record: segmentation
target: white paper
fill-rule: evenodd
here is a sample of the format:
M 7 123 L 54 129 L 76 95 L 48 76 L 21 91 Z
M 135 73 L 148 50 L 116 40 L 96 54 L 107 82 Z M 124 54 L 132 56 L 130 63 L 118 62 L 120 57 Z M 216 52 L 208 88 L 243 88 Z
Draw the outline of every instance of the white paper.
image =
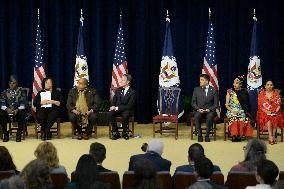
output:
M 46 100 L 51 100 L 51 92 L 49 91 L 45 91 L 47 92 L 42 92 L 40 93 L 41 99 L 41 101 Z M 47 104 L 45 105 L 41 105 L 41 107 L 47 108 L 48 107 L 52 107 L 52 104 Z

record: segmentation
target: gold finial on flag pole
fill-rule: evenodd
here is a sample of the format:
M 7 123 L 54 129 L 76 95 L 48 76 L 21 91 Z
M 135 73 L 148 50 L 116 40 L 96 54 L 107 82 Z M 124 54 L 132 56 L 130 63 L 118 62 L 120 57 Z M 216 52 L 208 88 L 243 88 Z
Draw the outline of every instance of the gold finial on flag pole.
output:
M 253 10 L 253 18 L 256 22 L 257 21 L 255 7 Z
M 169 22 L 170 22 L 169 13 L 168 9 L 167 12 L 166 21 Z
M 83 10 L 81 8 L 81 15 L 80 20 L 82 23 L 84 19 L 83 16 Z
M 37 10 L 38 16 L 38 20 L 39 18 L 40 12 L 39 11 L 39 7 Z
M 120 8 L 120 19 L 122 19 L 122 10 Z
M 211 9 L 209 7 L 209 17 L 211 17 Z

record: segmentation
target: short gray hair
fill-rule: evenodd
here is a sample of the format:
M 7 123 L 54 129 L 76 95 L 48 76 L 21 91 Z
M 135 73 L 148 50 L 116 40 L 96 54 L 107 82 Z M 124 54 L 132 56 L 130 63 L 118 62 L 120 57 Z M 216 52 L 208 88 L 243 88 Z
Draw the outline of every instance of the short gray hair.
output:
M 23 181 L 19 176 L 15 175 L 16 176 L 13 176 L 9 178 L 5 179 L 0 182 L 0 189 L 26 189 L 25 183 Z

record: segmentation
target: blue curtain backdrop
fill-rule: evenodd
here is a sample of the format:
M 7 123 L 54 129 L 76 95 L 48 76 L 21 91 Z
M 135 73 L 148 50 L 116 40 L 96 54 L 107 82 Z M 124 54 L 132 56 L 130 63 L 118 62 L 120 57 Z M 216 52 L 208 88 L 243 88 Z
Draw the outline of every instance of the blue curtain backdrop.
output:
M 184 95 L 192 95 L 193 88 L 198 85 L 204 56 L 208 23 L 208 7 L 211 7 L 216 41 L 216 61 L 218 65 L 221 104 L 224 104 L 226 90 L 232 86 L 234 77 L 240 74 L 246 75 L 249 59 L 252 24 L 253 8 L 256 8 L 258 41 L 263 75 L 264 79 L 272 78 L 277 88 L 283 88 L 284 82 L 284 18 L 283 14 L 284 8 L 280 0 L 189 0 L 53 0 L 0 0 L 0 90 L 7 89 L 9 74 L 17 74 L 21 86 L 32 88 L 35 47 L 35 40 L 37 17 L 37 8 L 40 8 L 41 15 L 40 19 L 43 32 L 45 62 L 47 75 L 53 77 L 66 97 L 73 83 L 78 28 L 81 8 L 83 9 L 84 17 L 85 47 L 88 61 L 90 78 L 90 85 L 97 89 L 101 97 L 107 99 L 109 95 L 116 34 L 119 21 L 119 10 L 123 11 L 123 24 L 125 35 L 126 50 L 129 71 L 134 77 L 132 85 L 137 92 L 136 120 L 141 123 L 150 123 L 153 115 L 157 113 L 156 106 L 156 101 L 158 93 L 158 79 L 164 34 L 166 12 L 167 8 L 170 14 L 174 48 L 178 64 L 182 90 Z

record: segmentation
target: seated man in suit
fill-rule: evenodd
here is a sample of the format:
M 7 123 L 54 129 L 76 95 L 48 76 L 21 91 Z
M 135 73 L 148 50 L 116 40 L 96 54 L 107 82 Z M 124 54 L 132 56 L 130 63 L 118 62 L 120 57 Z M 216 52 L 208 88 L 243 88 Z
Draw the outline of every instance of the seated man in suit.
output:
M 205 157 L 200 157 L 200 158 L 196 160 L 194 165 L 195 169 L 195 173 L 197 174 L 197 183 L 200 182 L 205 182 L 209 184 L 212 188 L 213 189 L 225 189 L 228 187 L 221 186 L 214 183 L 210 180 L 211 175 L 212 176 L 214 168 L 213 164 L 210 159 L 209 159 Z
M 89 154 L 96 160 L 98 168 L 98 172 L 111 172 L 111 170 L 107 169 L 102 166 L 102 162 L 105 160 L 106 156 L 106 149 L 104 145 L 100 143 L 96 142 L 90 145 Z
M 147 150 L 145 154 L 142 154 L 134 155 L 130 157 L 129 166 L 128 170 L 131 171 L 133 171 L 134 170 L 135 162 L 140 159 L 147 159 L 151 161 L 155 166 L 157 171 L 170 171 L 171 163 L 171 161 L 165 159 L 160 156 L 162 155 L 164 146 L 162 142 L 158 139 L 152 139 L 148 144 Z
M 186 172 L 193 173 L 194 171 L 194 164 L 195 160 L 196 160 L 202 157 L 205 157 L 204 150 L 204 149 L 201 144 L 197 143 L 195 143 L 191 145 L 188 150 L 188 164 L 186 165 L 178 166 L 175 171 L 175 172 L 174 176 L 177 172 Z M 213 170 L 213 172 L 221 172 L 220 167 L 216 165 L 214 165 Z
M 210 77 L 206 74 L 201 74 L 200 77 L 200 86 L 195 88 L 193 94 L 192 99 L 192 103 L 191 103 L 194 110 L 194 113 L 195 125 L 198 132 L 198 142 L 202 142 L 203 140 L 201 126 L 201 122 L 202 118 L 206 118 L 206 127 L 207 125 L 206 132 L 205 141 L 210 143 L 209 132 L 213 125 L 213 121 L 214 117 L 216 114 L 216 109 L 218 106 L 218 95 L 214 88 L 213 87 L 209 85 Z
M 20 86 L 19 88 L 18 86 L 18 82 L 16 78 L 16 76 L 12 75 L 10 77 L 9 84 L 9 88 L 3 91 L 0 98 L 0 108 L 1 106 L 0 115 L 0 125 L 2 126 L 2 130 L 4 135 L 3 140 L 3 142 L 8 142 L 9 140 L 9 134 L 7 130 L 7 125 L 9 118 L 9 116 L 12 116 L 17 120 L 18 124 L 17 132 L 16 137 L 16 142 L 21 142 L 21 135 L 27 115 L 27 110 L 26 112 L 27 104 L 27 95 Z
M 114 96 L 112 101 L 112 105 L 109 110 L 109 115 L 112 126 L 112 131 L 113 131 L 112 135 L 112 139 L 115 140 L 119 138 L 120 138 L 120 136 L 117 125 L 116 118 L 117 116 L 121 116 L 123 117 L 122 126 L 123 128 L 122 137 L 127 140 L 129 139 L 128 133 L 128 129 L 129 117 L 133 114 L 133 110 L 135 102 L 135 91 L 129 86 L 132 79 L 131 75 L 129 74 L 125 74 L 122 78 L 121 83 L 121 87 L 117 89 Z
M 77 87 L 71 89 L 69 92 L 66 106 L 68 110 L 68 113 L 69 119 L 75 127 L 74 129 L 76 129 L 78 133 L 78 138 L 80 141 L 83 137 L 86 140 L 88 140 L 92 133 L 92 130 L 97 118 L 96 114 L 98 110 L 99 102 L 99 98 L 97 94 L 96 95 L 96 90 L 88 87 L 88 81 L 86 78 L 82 78 L 78 80 Z M 80 126 L 84 125 L 85 123 L 87 126 L 86 131 L 83 135 L 82 131 L 82 127 Z

